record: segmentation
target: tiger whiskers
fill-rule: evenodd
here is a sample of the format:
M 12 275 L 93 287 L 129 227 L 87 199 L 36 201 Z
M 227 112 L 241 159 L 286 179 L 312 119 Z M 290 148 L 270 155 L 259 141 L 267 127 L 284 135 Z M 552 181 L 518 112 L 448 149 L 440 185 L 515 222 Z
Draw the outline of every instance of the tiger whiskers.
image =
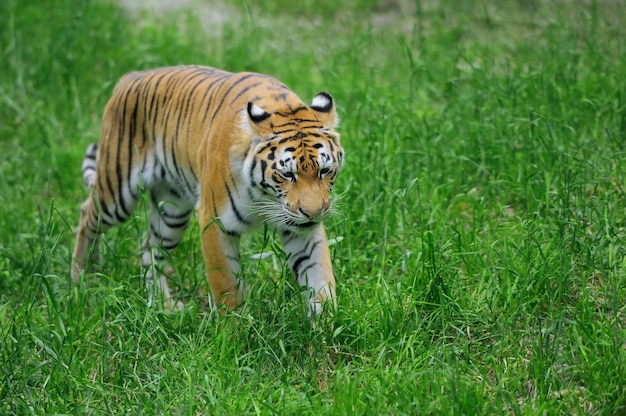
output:
M 260 200 L 254 202 L 252 205 L 248 206 L 249 214 L 245 217 L 248 218 L 252 215 L 255 215 L 263 219 L 263 222 L 276 227 L 288 224 L 289 220 L 284 211 L 280 202 L 268 200 Z

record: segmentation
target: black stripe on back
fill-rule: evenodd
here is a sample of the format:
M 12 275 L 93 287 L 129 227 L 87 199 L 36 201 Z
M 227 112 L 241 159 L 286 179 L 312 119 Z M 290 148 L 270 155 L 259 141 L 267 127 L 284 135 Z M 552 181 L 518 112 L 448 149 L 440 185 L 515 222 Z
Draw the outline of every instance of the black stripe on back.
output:
M 246 74 L 235 81 L 224 93 L 221 100 L 216 109 L 215 109 L 211 118 L 211 124 L 212 124 L 217 114 L 218 114 L 226 99 L 226 98 L 235 87 L 246 80 L 259 75 L 255 74 Z

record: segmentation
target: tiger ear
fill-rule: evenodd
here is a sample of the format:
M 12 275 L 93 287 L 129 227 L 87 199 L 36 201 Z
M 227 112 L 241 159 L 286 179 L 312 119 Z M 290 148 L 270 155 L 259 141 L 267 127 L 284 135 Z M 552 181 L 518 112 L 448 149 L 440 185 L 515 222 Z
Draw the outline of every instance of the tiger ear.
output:
M 251 102 L 248 102 L 247 110 L 250 120 L 256 124 L 260 123 L 270 117 L 271 114 L 265 111 L 265 110 Z
M 331 95 L 325 92 L 319 92 L 313 99 L 310 108 L 316 112 L 319 120 L 323 123 L 325 128 L 331 129 L 335 127 L 337 123 L 337 118 L 336 111 L 333 99 Z

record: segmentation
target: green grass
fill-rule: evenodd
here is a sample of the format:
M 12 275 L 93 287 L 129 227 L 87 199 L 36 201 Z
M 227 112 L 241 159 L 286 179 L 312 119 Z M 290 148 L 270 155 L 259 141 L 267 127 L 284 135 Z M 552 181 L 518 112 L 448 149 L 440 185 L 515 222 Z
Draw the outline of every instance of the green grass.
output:
M 212 2 L 192 3 L 193 9 L 131 13 L 103 0 L 50 2 L 5 0 L 0 7 L 0 413 L 7 414 L 585 414 L 612 415 L 626 412 L 626 26 L 623 1 L 467 1 L 415 2 L 391 1 L 277 2 L 264 11 L 253 2 L 232 3 L 222 24 L 210 21 Z M 303 317 L 303 306 L 271 229 L 246 239 L 243 249 L 245 277 L 253 291 L 238 317 L 219 318 L 206 312 L 198 227 L 193 227 L 174 255 L 174 285 L 187 306 L 179 314 L 148 307 L 137 258 L 146 225 L 143 207 L 132 221 L 106 235 L 101 273 L 77 287 L 70 284 L 69 265 L 79 205 L 86 196 L 79 170 L 86 145 L 97 140 L 101 112 L 117 78 L 127 71 L 183 62 L 270 73 L 288 84 L 306 101 L 322 89 L 331 92 L 338 103 L 347 164 L 336 185 L 342 213 L 328 221 L 329 235 L 342 238 L 331 247 L 338 284 L 339 309 L 331 324 L 315 331 Z M 274 255 L 258 261 L 249 256 L 264 250 Z

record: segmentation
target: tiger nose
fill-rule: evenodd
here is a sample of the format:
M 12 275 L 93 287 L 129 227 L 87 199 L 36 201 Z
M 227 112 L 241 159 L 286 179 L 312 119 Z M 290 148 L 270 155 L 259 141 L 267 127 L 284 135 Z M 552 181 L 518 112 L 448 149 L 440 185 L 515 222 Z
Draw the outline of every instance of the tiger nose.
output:
M 314 207 L 303 207 L 302 204 L 299 208 L 299 212 L 303 215 L 309 219 L 316 219 L 321 217 L 325 215 L 329 208 L 330 202 L 324 200 L 320 206 Z

